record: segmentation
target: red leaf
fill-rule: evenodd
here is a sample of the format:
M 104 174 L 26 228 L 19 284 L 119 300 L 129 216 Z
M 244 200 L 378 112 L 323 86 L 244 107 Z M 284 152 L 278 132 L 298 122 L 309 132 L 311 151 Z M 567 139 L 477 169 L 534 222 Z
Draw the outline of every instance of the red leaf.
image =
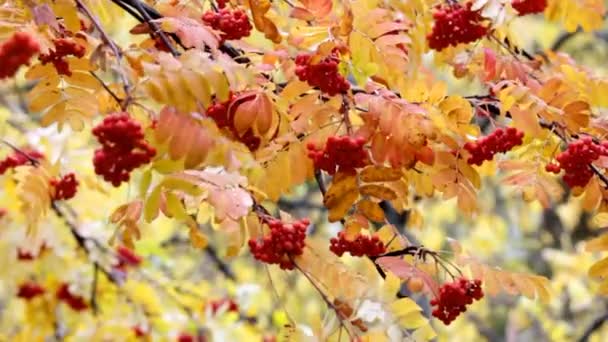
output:
M 298 7 L 294 7 L 290 13 L 290 17 L 306 21 L 310 21 L 314 20 L 315 17 L 313 13 L 304 8 Z
M 421 279 L 425 286 L 423 290 L 432 296 L 435 296 L 438 292 L 438 284 L 431 276 L 405 261 L 400 257 L 388 257 L 377 258 L 376 263 L 394 274 L 401 279 L 406 280 L 413 277 L 417 277 Z
M 493 50 L 489 49 L 490 48 L 485 48 L 484 51 L 484 62 L 485 76 L 484 74 L 485 81 L 493 80 L 496 76 L 497 63 L 496 56 Z

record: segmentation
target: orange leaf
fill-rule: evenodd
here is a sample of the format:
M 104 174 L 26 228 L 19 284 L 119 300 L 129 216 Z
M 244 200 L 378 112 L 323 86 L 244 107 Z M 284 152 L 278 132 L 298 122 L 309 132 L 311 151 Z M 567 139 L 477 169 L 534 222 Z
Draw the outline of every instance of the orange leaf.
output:
M 306 21 L 310 21 L 314 20 L 314 14 L 307 10 L 307 9 L 299 7 L 294 7 L 291 11 L 290 16 L 289 14 L 290 17 Z
M 363 199 L 357 203 L 357 210 L 367 217 L 369 219 L 373 221 L 379 222 L 383 222 L 385 219 L 384 212 L 378 203 L 373 202 L 367 199 Z
M 590 111 L 590 106 L 587 102 L 581 101 L 575 101 L 566 105 L 563 109 L 564 113 L 564 117 L 567 128 L 575 132 L 577 131 L 582 127 L 586 127 L 589 125 Z
M 425 291 L 434 296 L 439 290 L 437 282 L 428 274 L 406 261 L 401 257 L 385 256 L 387 257 L 381 257 L 376 260 L 376 263 L 382 267 L 388 270 L 398 277 L 403 280 L 407 280 L 414 277 L 422 279 L 425 285 Z
M 337 173 L 324 197 L 324 204 L 329 210 L 328 218 L 331 223 L 342 219 L 359 196 L 356 181 L 356 174 L 349 174 Z
M 363 169 L 360 174 L 360 179 L 365 182 L 374 182 L 395 181 L 400 179 L 403 175 L 401 170 L 383 166 L 373 165 L 374 166 L 369 166 Z
M 371 184 L 367 184 L 369 185 L 364 185 L 359 188 L 361 195 L 372 196 L 379 199 L 389 200 L 393 200 L 397 198 L 397 193 L 393 190 L 387 187 L 381 185 Z
M 251 8 L 254 25 L 256 29 L 264 33 L 265 37 L 269 39 L 275 43 L 280 43 L 282 39 L 275 24 L 264 15 L 270 10 L 271 4 L 269 0 L 248 0 L 250 9 Z

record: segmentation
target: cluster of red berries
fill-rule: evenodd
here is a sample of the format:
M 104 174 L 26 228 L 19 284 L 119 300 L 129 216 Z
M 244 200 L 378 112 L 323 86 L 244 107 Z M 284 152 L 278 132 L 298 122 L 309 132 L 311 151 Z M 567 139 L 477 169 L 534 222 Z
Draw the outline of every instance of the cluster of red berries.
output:
M 72 294 L 69 290 L 69 284 L 63 283 L 56 292 L 56 296 L 58 300 L 63 301 L 75 311 L 80 311 L 87 310 L 88 306 L 84 298 L 80 296 Z
M 40 48 L 38 43 L 30 34 L 22 32 L 16 32 L 7 40 L 0 45 L 0 59 L 3 63 L 0 67 L 0 79 L 2 79 L 14 76 L 21 65 L 29 65 L 29 62 L 32 56 L 39 52 Z
M 32 252 L 25 250 L 19 247 L 17 250 L 17 259 L 21 261 L 31 261 L 35 259 L 36 257 Z
M 220 38 L 223 40 L 237 40 L 250 35 L 252 28 L 252 26 L 247 15 L 244 11 L 239 9 L 235 10 L 231 10 L 226 8 L 222 8 L 218 12 L 212 11 L 207 11 L 202 17 L 203 22 L 214 29 L 221 32 Z
M 549 172 L 558 174 L 562 170 L 566 171 L 563 177 L 564 182 L 571 188 L 578 186 L 583 188 L 593 176 L 593 171 L 589 165 L 603 155 L 608 155 L 608 141 L 604 141 L 600 144 L 596 144 L 591 137 L 585 137 L 569 144 L 566 150 L 558 154 L 556 158 L 559 164 L 554 163 L 550 163 L 546 165 L 545 169 Z
M 301 81 L 306 82 L 313 87 L 318 87 L 322 92 L 332 96 L 348 91 L 351 88 L 349 82 L 339 73 L 338 68 L 340 61 L 337 54 L 337 49 L 334 49 L 330 55 L 317 63 L 313 64 L 311 60 L 313 56 L 306 54 L 298 55 L 295 60 L 296 68 L 295 73 Z
M 106 181 L 110 182 L 116 187 L 129 180 L 131 171 L 145 164 L 149 163 L 156 153 L 156 150 L 145 141 L 141 125 L 129 117 L 128 113 L 122 112 L 112 114 L 108 116 L 97 126 L 93 130 L 93 134 L 103 146 L 95 151 L 93 162 L 95 167 L 96 174 L 103 176 Z
M 67 200 L 73 198 L 76 194 L 79 183 L 76 178 L 74 173 L 69 173 L 58 180 L 53 178 L 50 182 L 51 185 L 54 190 L 52 198 L 54 200 Z
M 253 239 L 249 239 L 249 246 L 253 255 L 256 259 L 269 264 L 279 264 L 281 269 L 292 270 L 295 266 L 290 258 L 302 254 L 305 244 L 306 232 L 307 228 L 310 223 L 308 219 L 302 219 L 292 223 L 285 223 L 277 219 L 270 219 L 267 223 L 270 229 L 270 234 L 266 236 L 260 241 Z
M 118 259 L 117 264 L 113 267 L 122 271 L 126 271 L 128 266 L 134 267 L 138 266 L 143 262 L 143 258 L 130 249 L 124 246 L 119 246 L 116 248 L 116 252 Z
M 133 333 L 137 338 L 144 337 L 149 334 L 148 330 L 140 325 L 136 325 L 131 328 Z
M 55 47 L 55 49 L 46 54 L 40 55 L 39 59 L 43 65 L 48 63 L 52 63 L 59 74 L 62 75 L 71 76 L 69 65 L 65 58 L 70 55 L 81 58 L 86 54 L 86 48 L 72 39 L 66 38 L 58 38 L 53 40 Z
M 318 149 L 314 143 L 307 144 L 308 153 L 308 157 L 312 159 L 316 169 L 323 170 L 332 175 L 338 171 L 350 172 L 357 168 L 365 167 L 369 162 L 369 152 L 363 148 L 366 142 L 364 138 L 359 137 L 357 138 L 349 136 L 332 136 L 327 139 L 324 149 Z
M 4 174 L 8 170 L 27 163 L 31 160 L 39 160 L 44 158 L 43 154 L 35 150 L 27 149 L 23 149 L 25 150 L 15 151 L 4 159 L 0 161 L 0 175 Z
M 221 298 L 223 299 L 214 300 L 210 302 L 211 312 L 214 314 L 216 314 L 220 308 L 225 307 L 227 312 L 237 312 L 239 311 L 239 307 L 237 303 L 233 300 L 228 298 Z
M 22 298 L 29 301 L 35 297 L 42 295 L 46 292 L 45 288 L 39 284 L 34 282 L 25 282 L 20 285 L 18 290 L 17 297 Z
M 27 250 L 20 247 L 17 248 L 17 259 L 21 261 L 31 261 L 41 256 L 45 251 L 49 249 L 46 244 L 46 242 L 43 242 L 39 249 L 37 254 L 36 254 L 32 251 Z
M 205 336 L 201 335 L 197 336 L 196 337 L 191 334 L 184 332 L 183 332 L 179 334 L 177 338 L 177 342 L 206 342 L 206 340 Z
M 547 0 L 512 0 L 512 7 L 517 11 L 520 16 L 523 16 L 529 14 L 542 13 L 547 6 Z
M 464 278 L 459 278 L 450 283 L 445 283 L 440 287 L 438 296 L 434 299 L 430 301 L 431 305 L 437 307 L 433 310 L 432 315 L 442 321 L 445 325 L 449 325 L 454 320 L 462 313 L 466 311 L 466 306 L 472 304 L 474 300 L 480 300 L 484 295 L 481 286 L 481 280 L 476 280 L 472 281 Z
M 234 125 L 233 116 L 237 106 L 235 106 L 229 111 L 230 104 L 236 99 L 236 95 L 232 94 L 226 102 L 214 102 L 206 111 L 206 115 L 214 120 L 218 128 L 222 129 L 226 128 L 230 131 L 231 135 L 235 137 L 248 148 L 252 152 L 256 151 L 259 147 L 261 143 L 260 137 L 254 135 L 253 129 L 249 128 L 243 135 L 239 135 Z
M 366 256 L 375 256 L 383 254 L 386 252 L 386 248 L 382 241 L 381 242 L 377 236 L 370 236 L 358 234 L 356 238 L 352 240 L 347 239 L 346 235 L 342 230 L 337 237 L 330 238 L 330 250 L 335 254 L 341 257 L 345 252 L 349 252 L 353 256 L 357 257 Z
M 506 153 L 514 147 L 522 144 L 524 133 L 512 127 L 505 129 L 499 128 L 487 136 L 481 138 L 475 142 L 468 142 L 463 146 L 471 155 L 466 162 L 471 165 L 481 165 L 485 161 L 492 160 L 496 153 Z
M 472 2 L 467 2 L 464 6 L 458 3 L 438 6 L 433 14 L 434 20 L 434 25 L 432 31 L 427 37 L 430 48 L 439 51 L 451 45 L 455 46 L 461 43 L 471 43 L 485 36 L 488 32 L 488 27 L 482 24 L 483 19 L 479 11 L 475 11 L 471 10 Z

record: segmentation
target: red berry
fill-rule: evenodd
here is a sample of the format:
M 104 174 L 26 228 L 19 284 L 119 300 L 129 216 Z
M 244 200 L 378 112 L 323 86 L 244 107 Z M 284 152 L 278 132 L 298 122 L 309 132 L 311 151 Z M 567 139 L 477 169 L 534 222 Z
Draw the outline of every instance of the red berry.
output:
M 57 291 L 56 296 L 58 300 L 63 301 L 75 311 L 82 311 L 88 308 L 88 305 L 83 297 L 72 294 L 69 290 L 69 284 L 63 283 Z
M 76 194 L 79 183 L 76 179 L 74 173 L 70 173 L 57 180 L 55 179 L 51 180 L 51 185 L 54 189 L 53 197 L 52 195 L 53 200 L 65 200 L 73 198 Z
M 59 38 L 52 41 L 55 45 L 55 49 L 46 54 L 40 55 L 39 59 L 43 65 L 48 63 L 52 63 L 59 74 L 69 76 L 72 74 L 69 68 L 69 65 L 65 58 L 70 55 L 80 58 L 84 57 L 87 48 L 70 38 Z
M 295 72 L 300 80 L 306 82 L 313 87 L 317 87 L 323 92 L 331 96 L 346 92 L 350 89 L 350 83 L 339 73 L 338 69 L 339 59 L 337 53 L 338 49 L 334 49 L 331 54 L 320 61 L 318 63 L 312 64 L 310 55 L 298 55 L 295 60 L 296 66 Z
M 346 238 L 346 234 L 342 231 L 338 233 L 338 237 L 330 239 L 330 251 L 339 256 L 342 256 L 345 252 L 349 252 L 353 256 L 361 257 L 362 256 L 375 256 L 383 254 L 386 252 L 386 248 L 377 236 L 369 236 L 358 234 L 355 239 L 350 240 Z
M 487 136 L 481 138 L 475 142 L 468 142 L 464 145 L 464 149 L 468 151 L 472 155 L 468 158 L 467 162 L 472 165 L 482 165 L 485 160 L 492 160 L 496 153 L 504 153 L 523 143 L 523 132 L 519 131 L 516 128 L 510 127 L 506 129 L 499 128 Z
M 449 325 L 452 321 L 456 319 L 459 314 L 466 311 L 466 306 L 472 304 L 474 300 L 480 300 L 484 295 L 481 286 L 481 280 L 476 280 L 472 281 L 463 278 L 459 278 L 450 283 L 444 283 L 440 288 L 437 297 L 430 301 L 431 306 L 436 307 L 432 312 L 432 315 L 442 321 L 444 324 Z
M 368 151 L 364 148 L 365 140 L 346 136 L 336 137 L 338 136 L 332 136 L 327 139 L 325 147 L 321 150 L 312 144 L 307 144 L 308 153 L 308 157 L 312 159 L 316 169 L 323 170 L 332 175 L 338 171 L 349 172 L 365 166 L 369 164 L 369 156 Z
M 542 13 L 547 6 L 547 0 L 512 0 L 512 7 L 518 12 L 519 16 L 523 16 L 529 14 Z
M 270 234 L 266 236 L 260 241 L 253 239 L 249 239 L 249 246 L 254 258 L 265 263 L 272 264 L 277 264 L 283 269 L 292 270 L 295 266 L 289 257 L 301 255 L 305 246 L 306 230 L 310 222 L 306 218 L 292 223 L 285 223 L 277 219 L 272 219 L 267 222 L 270 229 Z
M 432 31 L 427 37 L 430 48 L 439 51 L 451 45 L 455 46 L 461 43 L 471 43 L 486 35 L 489 29 L 486 25 L 482 24 L 483 19 L 480 12 L 471 10 L 472 2 L 467 2 L 464 6 L 458 3 L 443 4 L 436 7 L 433 15 L 434 19 L 434 23 Z
M 570 187 L 585 187 L 589 181 L 593 176 L 593 171 L 589 165 L 601 156 L 608 156 L 607 142 L 603 142 L 599 144 L 595 143 L 591 137 L 585 137 L 569 144 L 566 150 L 558 154 L 556 157 L 558 164 L 552 163 L 546 165 L 546 171 L 558 174 L 562 169 L 565 173 L 563 177 L 564 182 Z
M 229 135 L 244 144 L 252 152 L 256 151 L 259 147 L 261 143 L 260 137 L 256 136 L 251 128 L 241 135 L 237 131 L 233 121 L 234 114 L 238 106 L 233 105 L 229 114 L 228 109 L 236 98 L 236 95 L 231 94 L 228 100 L 224 102 L 214 102 L 206 111 L 206 115 L 214 120 L 218 128 L 222 129 L 226 128 Z
M 16 32 L 7 40 L 0 45 L 0 59 L 2 63 L 0 67 L 0 79 L 13 77 L 22 65 L 29 65 L 29 61 L 33 55 L 39 52 L 40 48 L 39 44 L 30 34 L 23 32 Z
M 148 333 L 147 329 L 146 329 L 139 325 L 136 325 L 132 327 L 132 330 L 136 338 L 137 337 L 143 337 L 147 335 Z
M 92 130 L 93 134 L 103 146 L 95 151 L 93 162 L 96 174 L 102 175 L 106 181 L 110 182 L 117 188 L 121 183 L 129 180 L 131 171 L 150 162 L 156 154 L 156 150 L 145 141 L 141 125 L 129 117 L 128 113 L 123 112 L 109 115 L 98 125 Z
M 31 160 L 40 160 L 44 158 L 43 154 L 35 150 L 27 149 L 23 149 L 25 150 L 14 151 L 11 155 L 7 156 L 4 160 L 0 161 L 0 175 L 5 173 L 8 170 L 27 163 Z
M 130 249 L 126 247 L 122 246 L 118 246 L 116 250 L 118 261 L 117 265 L 114 266 L 122 270 L 128 266 L 138 266 L 143 262 L 143 258 Z
M 210 302 L 211 310 L 212 314 L 216 314 L 219 309 L 225 306 L 227 306 L 226 312 L 238 312 L 239 310 L 239 306 L 234 300 L 226 298 L 222 299 L 215 300 Z
M 22 298 L 26 300 L 30 300 L 35 297 L 39 296 L 45 293 L 45 288 L 40 285 L 34 282 L 25 282 L 20 285 L 18 290 L 17 297 Z
M 221 32 L 220 38 L 223 40 L 237 40 L 249 36 L 252 30 L 252 26 L 247 15 L 244 11 L 239 9 L 235 10 L 231 10 L 226 8 L 222 8 L 217 12 L 211 11 L 207 11 L 202 17 L 203 22 L 214 29 Z

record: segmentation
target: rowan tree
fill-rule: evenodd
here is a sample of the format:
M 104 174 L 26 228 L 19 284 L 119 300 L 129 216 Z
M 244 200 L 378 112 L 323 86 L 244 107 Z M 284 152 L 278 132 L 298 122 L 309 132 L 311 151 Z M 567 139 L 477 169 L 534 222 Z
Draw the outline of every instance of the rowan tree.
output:
M 601 296 L 608 294 L 608 236 L 603 230 L 608 224 L 608 77 L 587 47 L 564 50 L 569 41 L 605 45 L 605 3 L 600 0 L 433 0 L 399 1 L 266 0 L 198 1 L 174 0 L 7 0 L 0 7 L 1 156 L 0 245 L 3 314 L 0 323 L 2 340 L 139 341 L 388 341 L 540 339 L 569 341 L 607 338 L 602 324 L 608 315 Z

